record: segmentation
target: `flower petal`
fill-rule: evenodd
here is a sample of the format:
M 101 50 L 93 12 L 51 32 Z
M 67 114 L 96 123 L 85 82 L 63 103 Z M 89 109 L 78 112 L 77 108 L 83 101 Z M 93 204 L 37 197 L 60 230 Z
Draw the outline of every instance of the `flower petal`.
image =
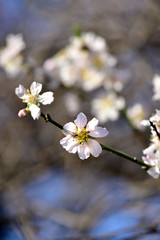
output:
M 27 93 L 27 92 L 26 88 L 22 85 L 18 85 L 20 86 L 15 89 L 15 93 L 20 99 L 24 99 L 25 97 L 25 93 Z
M 78 129 L 79 130 L 81 130 L 79 131 L 84 130 L 82 129 L 86 126 L 87 120 L 86 116 L 82 113 L 82 112 L 78 114 L 76 120 L 73 122 L 77 125 Z
M 97 127 L 99 122 L 98 119 L 94 118 L 88 122 L 86 129 L 86 131 L 91 131 L 95 129 L 95 127 Z
M 42 84 L 38 83 L 36 83 L 35 81 L 31 84 L 30 88 L 31 94 L 34 96 L 38 95 L 41 91 L 42 89 Z
M 39 119 L 41 112 L 40 108 L 36 105 L 35 104 L 31 104 L 33 105 L 30 105 L 29 109 L 31 113 L 31 117 L 32 116 L 34 120 L 37 119 Z
M 38 102 L 44 104 L 42 105 L 46 105 L 52 103 L 54 99 L 53 94 L 53 92 L 46 92 L 44 93 L 37 98 L 37 100 Z
M 66 123 L 63 127 L 63 132 L 66 136 L 66 134 L 71 134 L 71 136 L 73 132 L 73 135 L 76 131 L 76 125 L 72 122 L 68 122 L 70 123 Z
M 78 146 L 78 152 L 79 158 L 83 160 L 88 158 L 90 156 L 90 152 L 88 147 L 86 143 L 84 143 Z
M 65 150 L 71 153 L 76 153 L 78 149 L 78 142 L 75 140 L 77 139 L 75 139 L 69 135 L 68 135 L 60 141 L 60 143 Z
M 92 139 L 87 143 L 88 147 L 88 148 L 90 152 L 94 157 L 98 157 L 101 152 L 102 152 L 102 148 L 100 144 L 96 141 Z
M 150 175 L 154 178 L 157 179 L 158 178 L 160 173 L 158 168 L 157 167 L 153 167 L 151 168 L 147 171 L 149 175 Z
M 96 138 L 103 137 L 107 136 L 109 132 L 108 131 L 106 128 L 98 127 L 96 127 L 95 130 L 91 131 L 90 130 L 89 136 L 95 137 Z

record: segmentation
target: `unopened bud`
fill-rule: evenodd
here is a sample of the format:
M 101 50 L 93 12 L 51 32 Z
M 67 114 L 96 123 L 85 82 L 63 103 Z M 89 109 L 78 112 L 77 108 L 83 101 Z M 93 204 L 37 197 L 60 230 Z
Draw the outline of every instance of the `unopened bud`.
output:
M 18 113 L 19 118 L 20 117 L 24 117 L 28 114 L 28 110 L 26 109 L 21 109 Z

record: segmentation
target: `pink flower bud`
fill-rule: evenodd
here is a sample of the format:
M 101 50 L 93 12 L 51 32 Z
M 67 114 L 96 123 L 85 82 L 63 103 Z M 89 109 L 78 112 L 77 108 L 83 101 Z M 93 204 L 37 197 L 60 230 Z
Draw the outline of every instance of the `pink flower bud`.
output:
M 27 115 L 28 111 L 27 109 L 22 109 L 18 112 L 18 116 L 21 117 L 25 117 Z

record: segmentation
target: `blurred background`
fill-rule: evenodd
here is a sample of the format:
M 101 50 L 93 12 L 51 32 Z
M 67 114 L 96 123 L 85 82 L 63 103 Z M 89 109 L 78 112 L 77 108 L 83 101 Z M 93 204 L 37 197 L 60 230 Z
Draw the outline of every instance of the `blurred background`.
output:
M 97 239 L 135 239 L 139 240 L 160 239 L 159 227 L 160 213 L 160 181 L 153 179 L 139 166 L 105 151 L 97 158 L 91 157 L 83 161 L 78 158 L 77 154 L 73 155 L 66 152 L 59 143 L 63 135 L 61 131 L 41 118 L 34 121 L 29 115 L 22 119 L 18 117 L 18 111 L 26 106 L 15 94 L 15 89 L 20 83 L 28 89 L 33 80 L 43 84 L 43 91 L 54 91 L 55 101 L 50 105 L 42 107 L 42 112 L 51 114 L 52 118 L 62 125 L 75 119 L 78 112 L 83 111 L 89 120 L 94 117 L 91 100 L 104 94 L 104 85 L 87 92 L 81 84 L 66 86 L 63 82 L 54 84 L 61 77 L 56 68 L 56 77 L 44 70 L 45 62 L 66 47 L 74 33 L 73 27 L 79 25 L 82 32 L 94 32 L 96 36 L 100 36 L 106 41 L 109 54 L 116 59 L 116 64 L 109 69 L 109 77 L 113 76 L 123 83 L 123 88 L 117 94 L 125 99 L 125 110 L 139 102 L 143 107 L 143 118 L 149 118 L 159 107 L 159 101 L 153 102 L 153 88 L 152 81 L 155 75 L 160 73 L 160 0 L 154 0 L 76 0 L 0 0 L 0 55 L 7 44 L 6 39 L 9 34 L 22 34 L 25 45 L 20 54 L 21 58 L 13 63 L 21 64 L 20 71 L 15 71 L 15 66 L 10 68 L 1 64 L 0 73 L 0 100 L 1 108 L 0 127 L 1 131 L 0 156 L 0 240 L 42 240 L 75 239 L 80 240 Z M 109 135 L 100 142 L 141 159 L 143 150 L 149 146 L 150 129 L 140 129 L 129 122 L 124 109 L 120 109 L 118 116 L 114 121 L 108 120 L 101 121 L 100 125 L 108 129 Z M 76 102 L 76 106 L 70 103 Z

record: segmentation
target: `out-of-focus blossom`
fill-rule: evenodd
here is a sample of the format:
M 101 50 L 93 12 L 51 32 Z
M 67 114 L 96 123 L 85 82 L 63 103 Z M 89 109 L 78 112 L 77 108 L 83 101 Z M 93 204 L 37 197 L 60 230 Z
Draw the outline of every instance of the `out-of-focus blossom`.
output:
M 113 92 L 109 92 L 107 95 L 102 97 L 93 99 L 91 103 L 91 108 L 92 114 L 96 116 L 100 121 L 100 122 L 104 123 L 109 120 L 114 121 L 118 119 L 119 115 L 119 111 L 123 109 L 125 106 L 125 101 L 123 97 L 119 97 Z
M 117 92 L 123 91 L 122 90 L 124 86 L 127 82 L 130 76 L 130 74 L 128 70 L 112 69 L 109 71 L 107 71 L 104 79 L 103 84 L 104 88 L 108 91 L 113 90 Z
M 44 62 L 43 69 L 51 81 L 57 81 L 54 79 L 58 79 L 58 81 L 63 83 L 63 85 L 67 87 L 76 86 L 83 88 L 86 91 L 90 91 L 95 89 L 101 87 L 105 78 L 107 71 L 115 66 L 118 60 L 108 52 L 108 48 L 104 39 L 91 32 L 88 33 L 82 33 L 80 37 L 75 36 L 70 38 L 69 44 L 65 48 L 61 50 L 52 58 L 48 59 Z
M 67 110 L 70 115 L 73 116 L 79 112 L 80 108 L 80 101 L 77 95 L 73 93 L 66 93 L 64 96 L 64 103 Z
M 41 113 L 40 104 L 41 103 L 44 105 L 52 103 L 54 99 L 53 94 L 53 92 L 46 92 L 41 95 L 39 93 L 41 92 L 42 88 L 42 84 L 34 82 L 33 82 L 30 87 L 30 89 L 26 89 L 23 85 L 19 85 L 19 87 L 15 89 L 15 93 L 19 98 L 23 100 L 24 103 L 27 103 L 27 107 L 25 110 L 31 112 L 31 116 L 32 116 L 34 120 L 39 118 Z M 18 114 L 19 118 L 20 117 L 24 116 L 24 110 L 23 108 Z
M 140 129 L 140 130 L 144 128 L 142 124 L 141 123 L 144 118 L 145 118 L 145 111 L 143 110 L 143 106 L 139 103 L 136 104 L 131 107 L 127 109 L 127 116 L 131 123 L 135 128 Z
M 22 55 L 21 54 L 22 50 L 26 49 L 25 48 L 25 43 L 23 40 L 22 34 L 16 34 L 18 35 L 10 34 L 9 34 L 6 39 L 6 46 L 0 50 L 0 64 L 4 69 L 10 76 L 15 76 L 20 72 L 22 71 L 23 59 Z
M 153 80 L 153 89 L 154 91 L 153 100 L 160 100 L 160 75 L 156 74 L 155 73 Z
M 63 132 L 66 136 L 60 142 L 64 149 L 70 153 L 74 153 L 78 152 L 80 159 L 87 159 L 90 155 L 91 153 L 94 157 L 98 157 L 101 152 L 102 152 L 102 148 L 101 145 L 94 139 L 104 137 L 108 135 L 108 132 L 106 128 L 99 127 L 98 124 L 99 123 L 97 119 L 93 118 L 92 120 L 87 123 L 87 119 L 85 115 L 83 113 L 79 113 L 77 116 L 76 120 L 74 120 L 74 123 L 70 122 L 64 125 L 63 130 L 64 128 Z
M 142 160 L 146 163 L 152 166 L 147 172 L 154 178 L 158 178 L 160 173 L 160 111 L 158 110 L 156 110 L 156 114 L 149 118 L 149 120 L 142 121 L 142 124 L 145 126 L 150 125 L 151 131 L 151 143 L 149 147 L 144 150 L 143 151 L 144 156 L 142 156 Z

